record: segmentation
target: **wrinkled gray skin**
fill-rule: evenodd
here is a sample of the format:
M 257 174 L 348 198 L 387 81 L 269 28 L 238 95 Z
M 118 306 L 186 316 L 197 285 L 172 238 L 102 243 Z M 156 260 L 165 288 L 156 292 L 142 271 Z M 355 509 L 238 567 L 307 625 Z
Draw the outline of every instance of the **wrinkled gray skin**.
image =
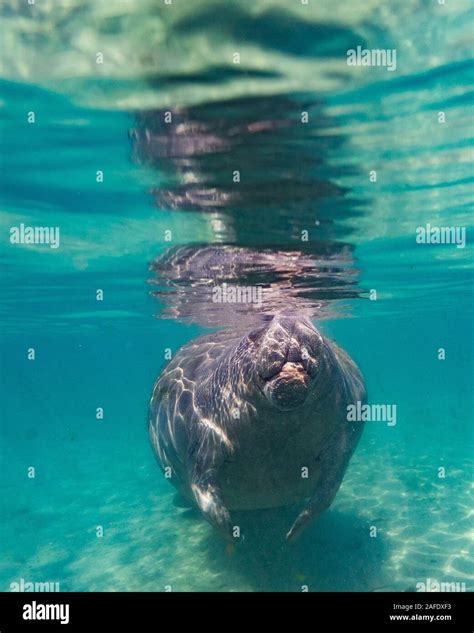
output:
M 340 486 L 349 461 L 362 432 L 362 422 L 347 422 L 347 405 L 366 400 L 364 383 L 358 368 L 345 352 L 321 335 L 307 319 L 296 316 L 277 316 L 248 333 L 224 331 L 199 338 L 180 349 L 156 382 L 150 404 L 149 428 L 151 440 L 162 468 L 180 492 L 197 504 L 204 516 L 228 538 L 233 538 L 233 525 L 229 511 L 269 508 L 305 502 L 304 508 L 287 534 L 287 539 L 293 539 L 308 522 L 330 506 Z

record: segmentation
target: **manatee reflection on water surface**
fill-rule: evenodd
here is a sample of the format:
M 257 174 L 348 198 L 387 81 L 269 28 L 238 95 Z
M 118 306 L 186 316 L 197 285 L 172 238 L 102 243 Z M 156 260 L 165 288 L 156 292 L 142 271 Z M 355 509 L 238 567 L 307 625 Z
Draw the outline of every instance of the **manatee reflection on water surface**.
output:
M 365 204 L 333 181 L 341 172 L 341 167 L 331 167 L 325 157 L 338 151 L 345 141 L 341 134 L 334 139 L 323 133 L 332 123 L 323 114 L 319 103 L 300 96 L 274 96 L 251 98 L 184 109 L 146 112 L 137 115 L 137 126 L 131 130 L 134 159 L 151 170 L 156 170 L 160 184 L 149 192 L 158 207 L 171 208 L 175 213 L 199 212 L 209 216 L 215 234 L 212 243 L 170 248 L 152 262 L 150 268 L 156 275 L 149 283 L 159 286 L 152 294 L 161 300 L 160 316 L 180 317 L 210 326 L 244 324 L 254 319 L 291 311 L 319 318 L 335 317 L 338 313 L 337 302 L 359 296 L 353 246 L 345 240 L 344 222 L 356 222 Z M 351 165 L 345 171 L 355 172 Z

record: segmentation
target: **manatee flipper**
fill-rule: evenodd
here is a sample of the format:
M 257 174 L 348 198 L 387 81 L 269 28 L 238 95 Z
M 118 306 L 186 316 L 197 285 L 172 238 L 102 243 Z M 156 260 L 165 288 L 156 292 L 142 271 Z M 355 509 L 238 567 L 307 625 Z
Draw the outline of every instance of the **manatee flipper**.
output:
M 191 484 L 191 488 L 198 506 L 205 518 L 229 540 L 233 541 L 233 527 L 229 512 L 226 507 L 219 487 L 211 475 L 203 480 L 194 480 Z
M 332 498 L 328 499 L 327 497 L 321 498 L 319 492 L 313 497 L 312 497 L 308 503 L 298 516 L 291 527 L 286 536 L 286 541 L 292 541 L 296 539 L 310 522 L 328 508 L 332 502 Z
M 296 539 L 312 520 L 321 515 L 324 511 L 328 509 L 334 499 L 341 484 L 342 476 L 339 476 L 341 471 L 341 466 L 336 460 L 331 462 L 328 459 L 326 462 L 327 468 L 324 468 L 324 457 L 322 464 L 322 473 L 324 473 L 324 480 L 317 483 L 316 488 L 307 504 L 297 517 L 286 536 L 286 541 L 292 541 Z M 325 448 L 325 455 L 330 457 L 332 452 Z M 344 463 L 342 473 L 344 472 L 346 464 Z
M 221 490 L 218 480 L 218 474 L 219 468 L 226 458 L 229 452 L 228 448 L 217 434 L 210 430 L 204 435 L 204 440 L 200 439 L 197 444 L 197 449 L 191 450 L 188 455 L 188 459 L 192 462 L 192 474 L 190 483 L 191 489 L 197 504 L 204 517 L 229 540 L 234 541 L 233 528 L 229 512 L 223 499 Z

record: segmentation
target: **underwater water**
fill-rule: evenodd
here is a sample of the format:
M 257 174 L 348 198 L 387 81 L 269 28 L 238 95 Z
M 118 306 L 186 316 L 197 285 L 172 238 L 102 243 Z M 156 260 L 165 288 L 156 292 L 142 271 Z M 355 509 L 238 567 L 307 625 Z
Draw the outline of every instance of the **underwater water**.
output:
M 19 581 L 58 582 L 62 591 L 310 591 L 414 591 L 429 579 L 473 586 L 473 417 L 472 86 L 469 3 L 401 3 L 352 2 L 335 11 L 267 2 L 253 12 L 236 0 L 228 11 L 224 30 L 218 2 L 202 2 L 196 10 L 114 2 L 107 5 L 63 1 L 55 12 L 47 1 L 39 8 L 45 29 L 33 32 L 25 7 L 1 5 L 9 33 L 1 75 L 2 209 L 1 460 L 0 591 Z M 171 351 L 211 329 L 243 327 L 281 311 L 305 313 L 356 360 L 366 380 L 369 402 L 396 406 L 396 420 L 368 422 L 333 505 L 291 545 L 283 539 L 299 510 L 292 507 L 235 514 L 246 540 L 230 548 L 194 508 L 175 507 L 175 490 L 162 476 L 148 438 L 147 409 L 153 385 Z M 263 300 L 257 305 L 213 304 L 208 291 L 217 282 L 262 288 Z M 358 45 L 397 50 L 397 68 L 347 66 L 345 51 Z M 213 244 L 225 258 L 216 272 L 168 260 L 180 246 L 199 249 Z M 19 226 L 60 227 L 59 245 L 12 243 L 11 229 Z M 458 229 L 459 243 L 419 243 L 417 229 L 428 226 Z M 102 47 L 107 62 L 96 77 L 85 60 Z M 242 51 L 242 67 L 233 63 L 235 49 Z M 242 248 L 239 262 L 230 247 Z

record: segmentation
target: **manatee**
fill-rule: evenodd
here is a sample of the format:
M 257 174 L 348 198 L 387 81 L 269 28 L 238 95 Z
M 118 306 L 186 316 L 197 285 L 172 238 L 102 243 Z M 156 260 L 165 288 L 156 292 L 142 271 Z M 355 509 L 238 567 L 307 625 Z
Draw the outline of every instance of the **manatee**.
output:
M 308 318 L 299 314 L 277 314 L 247 331 L 226 330 L 197 338 L 180 349 L 162 372 L 154 386 L 149 409 L 149 428 L 150 438 L 162 470 L 179 492 L 197 506 L 207 520 L 229 540 L 238 535 L 231 518 L 231 511 L 264 509 L 303 503 L 302 509 L 286 535 L 287 541 L 295 538 L 307 524 L 330 506 L 341 484 L 346 469 L 363 429 L 363 423 L 347 421 L 347 406 L 367 399 L 362 374 L 346 352 L 320 333 Z

